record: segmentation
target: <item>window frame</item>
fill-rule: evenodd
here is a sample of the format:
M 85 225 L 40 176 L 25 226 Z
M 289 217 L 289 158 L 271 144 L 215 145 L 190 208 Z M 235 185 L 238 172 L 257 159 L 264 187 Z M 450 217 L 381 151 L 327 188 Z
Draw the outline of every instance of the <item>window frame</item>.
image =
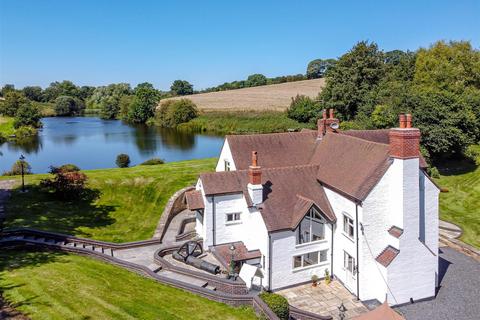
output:
M 319 266 L 326 265 L 329 263 L 328 254 L 329 249 L 321 249 L 323 250 L 319 250 L 293 255 L 292 258 L 292 271 L 295 271 L 302 270 Z M 316 263 L 310 264 L 305 265 L 305 256 L 311 255 L 312 254 L 316 254 Z M 299 257 L 300 259 L 300 266 L 295 267 L 296 263 L 296 259 L 297 261 Z M 324 253 L 325 260 L 323 261 L 321 260 L 322 254 L 323 251 Z
M 241 212 L 230 212 L 225 214 L 225 224 L 228 225 L 241 223 Z M 229 220 L 229 217 L 232 217 L 232 220 Z
M 344 213 L 343 216 L 343 233 L 349 238 L 353 240 L 355 235 L 355 226 L 354 219 L 352 218 L 348 215 Z M 351 233 L 350 235 L 350 231 L 351 229 Z
M 299 224 L 295 233 L 296 241 L 296 246 L 302 246 L 319 242 L 326 241 L 325 229 L 326 222 L 319 211 L 314 207 L 312 205 L 307 214 L 303 218 Z M 313 230 L 313 222 L 317 222 L 317 223 L 321 224 L 322 230 L 322 238 L 320 239 L 313 240 L 314 233 Z M 308 230 L 302 230 L 301 226 L 305 219 L 307 219 L 309 224 Z M 307 233 L 309 240 L 307 241 L 301 242 L 302 236 L 302 231 Z M 317 214 L 319 218 L 316 217 Z
M 344 249 L 344 262 L 343 269 L 349 272 L 354 276 L 355 276 L 355 258 L 346 251 Z M 351 269 L 350 271 L 349 264 L 349 260 L 351 260 Z
M 226 159 L 224 159 L 224 171 L 231 171 L 231 166 L 230 161 L 229 161 Z

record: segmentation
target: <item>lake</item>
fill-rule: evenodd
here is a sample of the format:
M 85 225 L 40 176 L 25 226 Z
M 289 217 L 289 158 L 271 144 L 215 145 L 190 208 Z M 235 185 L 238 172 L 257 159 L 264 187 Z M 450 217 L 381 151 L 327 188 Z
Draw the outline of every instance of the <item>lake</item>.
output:
M 48 172 L 51 165 L 57 166 L 68 163 L 72 163 L 83 169 L 110 168 L 115 167 L 116 156 L 121 153 L 129 154 L 131 161 L 131 165 L 137 165 L 144 161 L 155 157 L 163 159 L 168 162 L 213 157 L 218 157 L 223 143 L 223 137 L 180 131 L 172 129 L 127 124 L 119 120 L 105 120 L 95 117 L 52 117 L 42 119 L 43 127 L 37 136 L 20 143 L 7 142 L 0 146 L 0 150 L 3 154 L 0 158 L 0 173 L 9 170 L 14 162 L 23 154 L 35 173 L 43 173 Z

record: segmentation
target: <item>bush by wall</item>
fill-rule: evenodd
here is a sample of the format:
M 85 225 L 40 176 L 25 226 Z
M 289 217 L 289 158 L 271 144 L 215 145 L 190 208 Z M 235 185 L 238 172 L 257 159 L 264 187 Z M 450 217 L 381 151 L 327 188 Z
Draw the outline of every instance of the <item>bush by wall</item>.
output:
M 278 294 L 265 292 L 263 292 L 259 294 L 259 296 L 270 308 L 280 319 L 284 320 L 288 320 L 289 318 L 289 306 L 288 302 L 286 298 Z

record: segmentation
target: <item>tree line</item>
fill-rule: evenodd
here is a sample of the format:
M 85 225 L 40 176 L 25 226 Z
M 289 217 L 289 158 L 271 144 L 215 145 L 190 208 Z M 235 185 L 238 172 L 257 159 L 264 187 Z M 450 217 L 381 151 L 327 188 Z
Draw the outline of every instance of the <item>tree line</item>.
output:
M 478 148 L 470 147 L 480 142 L 480 51 L 474 48 L 467 41 L 436 42 L 428 48 L 422 48 L 414 52 L 397 50 L 384 52 L 373 42 L 361 41 L 336 61 L 330 61 L 327 67 L 316 67 L 311 69 L 324 70 L 326 86 L 316 99 L 301 96 L 294 98 L 288 112 L 288 116 L 302 122 L 313 122 L 320 117 L 321 109 L 334 108 L 342 122 L 342 129 L 379 129 L 398 126 L 398 113 L 412 113 L 415 126 L 422 130 L 422 154 L 433 162 L 460 156 L 477 157 Z

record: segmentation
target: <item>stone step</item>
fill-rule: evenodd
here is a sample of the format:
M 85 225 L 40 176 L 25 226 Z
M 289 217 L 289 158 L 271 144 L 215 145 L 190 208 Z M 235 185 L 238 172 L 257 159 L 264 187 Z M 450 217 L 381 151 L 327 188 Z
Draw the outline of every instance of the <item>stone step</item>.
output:
M 162 267 L 154 263 L 150 264 L 146 267 L 150 270 L 156 273 L 159 272 L 162 268 Z
M 212 291 L 216 291 L 216 287 L 206 284 L 208 285 L 204 286 L 204 288 L 205 288 Z

